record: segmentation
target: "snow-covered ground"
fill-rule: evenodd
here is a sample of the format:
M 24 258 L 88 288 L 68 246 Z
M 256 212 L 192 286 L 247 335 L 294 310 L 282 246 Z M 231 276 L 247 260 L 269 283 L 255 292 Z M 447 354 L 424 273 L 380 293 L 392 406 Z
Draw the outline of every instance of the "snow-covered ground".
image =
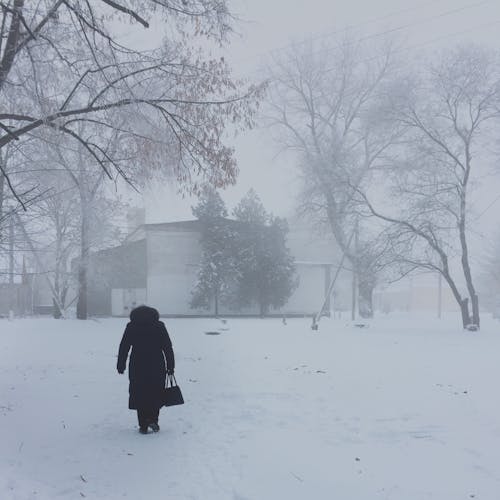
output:
M 0 320 L 0 499 L 90 499 L 301 500 L 423 500 L 500 499 L 500 407 L 498 385 L 500 378 L 500 323 L 486 320 L 481 333 L 464 333 L 456 322 L 391 316 L 376 319 L 366 328 L 360 329 L 339 320 L 322 320 L 319 332 L 310 331 L 310 319 L 289 320 L 286 326 L 279 320 L 229 320 L 226 326 L 215 320 L 165 320 L 173 341 L 177 360 L 176 376 L 187 402 L 184 406 L 161 410 L 161 433 L 144 436 L 137 432 L 135 413 L 127 409 L 128 377 L 116 374 L 116 352 L 126 320 L 112 319 L 85 322 L 48 320 Z M 205 335 L 205 331 L 221 330 L 219 336 Z

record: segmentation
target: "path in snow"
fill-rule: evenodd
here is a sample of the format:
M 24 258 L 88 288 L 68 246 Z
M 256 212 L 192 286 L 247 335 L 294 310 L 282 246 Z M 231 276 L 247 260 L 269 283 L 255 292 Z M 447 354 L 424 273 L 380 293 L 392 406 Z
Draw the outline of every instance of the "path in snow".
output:
M 489 322 L 479 334 L 463 333 L 459 328 L 435 321 L 423 323 L 402 316 L 377 319 L 368 328 L 358 329 L 339 321 L 323 321 L 317 333 L 310 331 L 310 319 L 288 321 L 287 327 L 278 320 L 230 320 L 220 336 L 204 335 L 221 327 L 217 320 L 165 320 L 173 341 L 177 360 L 176 376 L 186 398 L 185 406 L 161 410 L 161 433 L 144 436 L 137 433 L 135 413 L 127 410 L 127 377 L 116 375 L 116 353 L 126 320 L 113 319 L 83 322 L 72 320 L 33 319 L 0 322 L 0 499 L 91 499 L 178 500 L 277 500 L 281 499 L 398 500 L 498 500 L 500 496 L 500 405 L 496 386 L 500 376 L 500 323 Z

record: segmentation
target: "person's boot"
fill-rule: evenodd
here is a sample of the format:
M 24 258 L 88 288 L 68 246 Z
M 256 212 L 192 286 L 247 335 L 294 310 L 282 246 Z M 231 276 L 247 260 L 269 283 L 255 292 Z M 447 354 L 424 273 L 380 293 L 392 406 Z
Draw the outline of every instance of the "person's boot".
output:
M 140 426 L 139 428 L 139 432 L 142 434 L 147 434 L 148 432 L 148 427 L 146 426 Z
M 157 422 L 151 422 L 149 425 L 153 432 L 159 432 L 160 428 Z

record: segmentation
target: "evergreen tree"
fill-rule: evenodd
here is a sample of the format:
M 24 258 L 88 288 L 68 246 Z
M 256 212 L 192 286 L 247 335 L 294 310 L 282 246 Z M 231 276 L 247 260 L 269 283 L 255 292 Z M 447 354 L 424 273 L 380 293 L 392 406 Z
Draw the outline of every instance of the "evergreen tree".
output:
M 264 227 L 269 221 L 271 217 L 266 211 L 259 197 L 253 188 L 251 188 L 236 207 L 233 211 L 233 215 L 238 221 Z
M 204 308 L 208 310 L 213 303 L 215 316 L 219 315 L 219 303 L 226 298 L 230 280 L 234 272 L 234 261 L 231 250 L 234 236 L 227 220 L 227 210 L 223 201 L 217 191 L 210 187 L 206 187 L 200 195 L 198 204 L 192 208 L 192 212 L 202 224 L 201 234 L 202 262 L 198 274 L 197 282 L 193 291 L 190 304 L 192 308 Z
M 233 211 L 235 218 L 242 223 L 238 230 L 237 247 L 237 254 L 238 278 L 233 300 L 236 306 L 241 307 L 255 304 L 259 306 L 260 315 L 263 316 L 269 312 L 270 307 L 278 308 L 284 306 L 296 286 L 294 262 L 286 245 L 286 236 L 288 229 L 286 221 L 268 214 L 257 194 L 252 188 Z

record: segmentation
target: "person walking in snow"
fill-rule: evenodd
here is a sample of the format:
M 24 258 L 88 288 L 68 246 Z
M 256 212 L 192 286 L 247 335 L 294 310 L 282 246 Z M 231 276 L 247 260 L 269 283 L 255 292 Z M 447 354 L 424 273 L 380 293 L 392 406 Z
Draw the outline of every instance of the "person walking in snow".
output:
M 160 430 L 158 423 L 160 409 L 163 405 L 163 394 L 165 386 L 166 376 L 174 373 L 175 363 L 174 354 L 171 341 L 164 323 L 159 320 L 159 314 L 156 309 L 143 305 L 132 310 L 130 314 L 130 320 L 125 329 L 119 348 L 117 366 L 118 374 L 124 374 L 129 351 L 132 347 L 129 364 L 129 409 L 137 410 L 139 430 L 142 434 L 147 434 L 150 427 L 155 433 Z

